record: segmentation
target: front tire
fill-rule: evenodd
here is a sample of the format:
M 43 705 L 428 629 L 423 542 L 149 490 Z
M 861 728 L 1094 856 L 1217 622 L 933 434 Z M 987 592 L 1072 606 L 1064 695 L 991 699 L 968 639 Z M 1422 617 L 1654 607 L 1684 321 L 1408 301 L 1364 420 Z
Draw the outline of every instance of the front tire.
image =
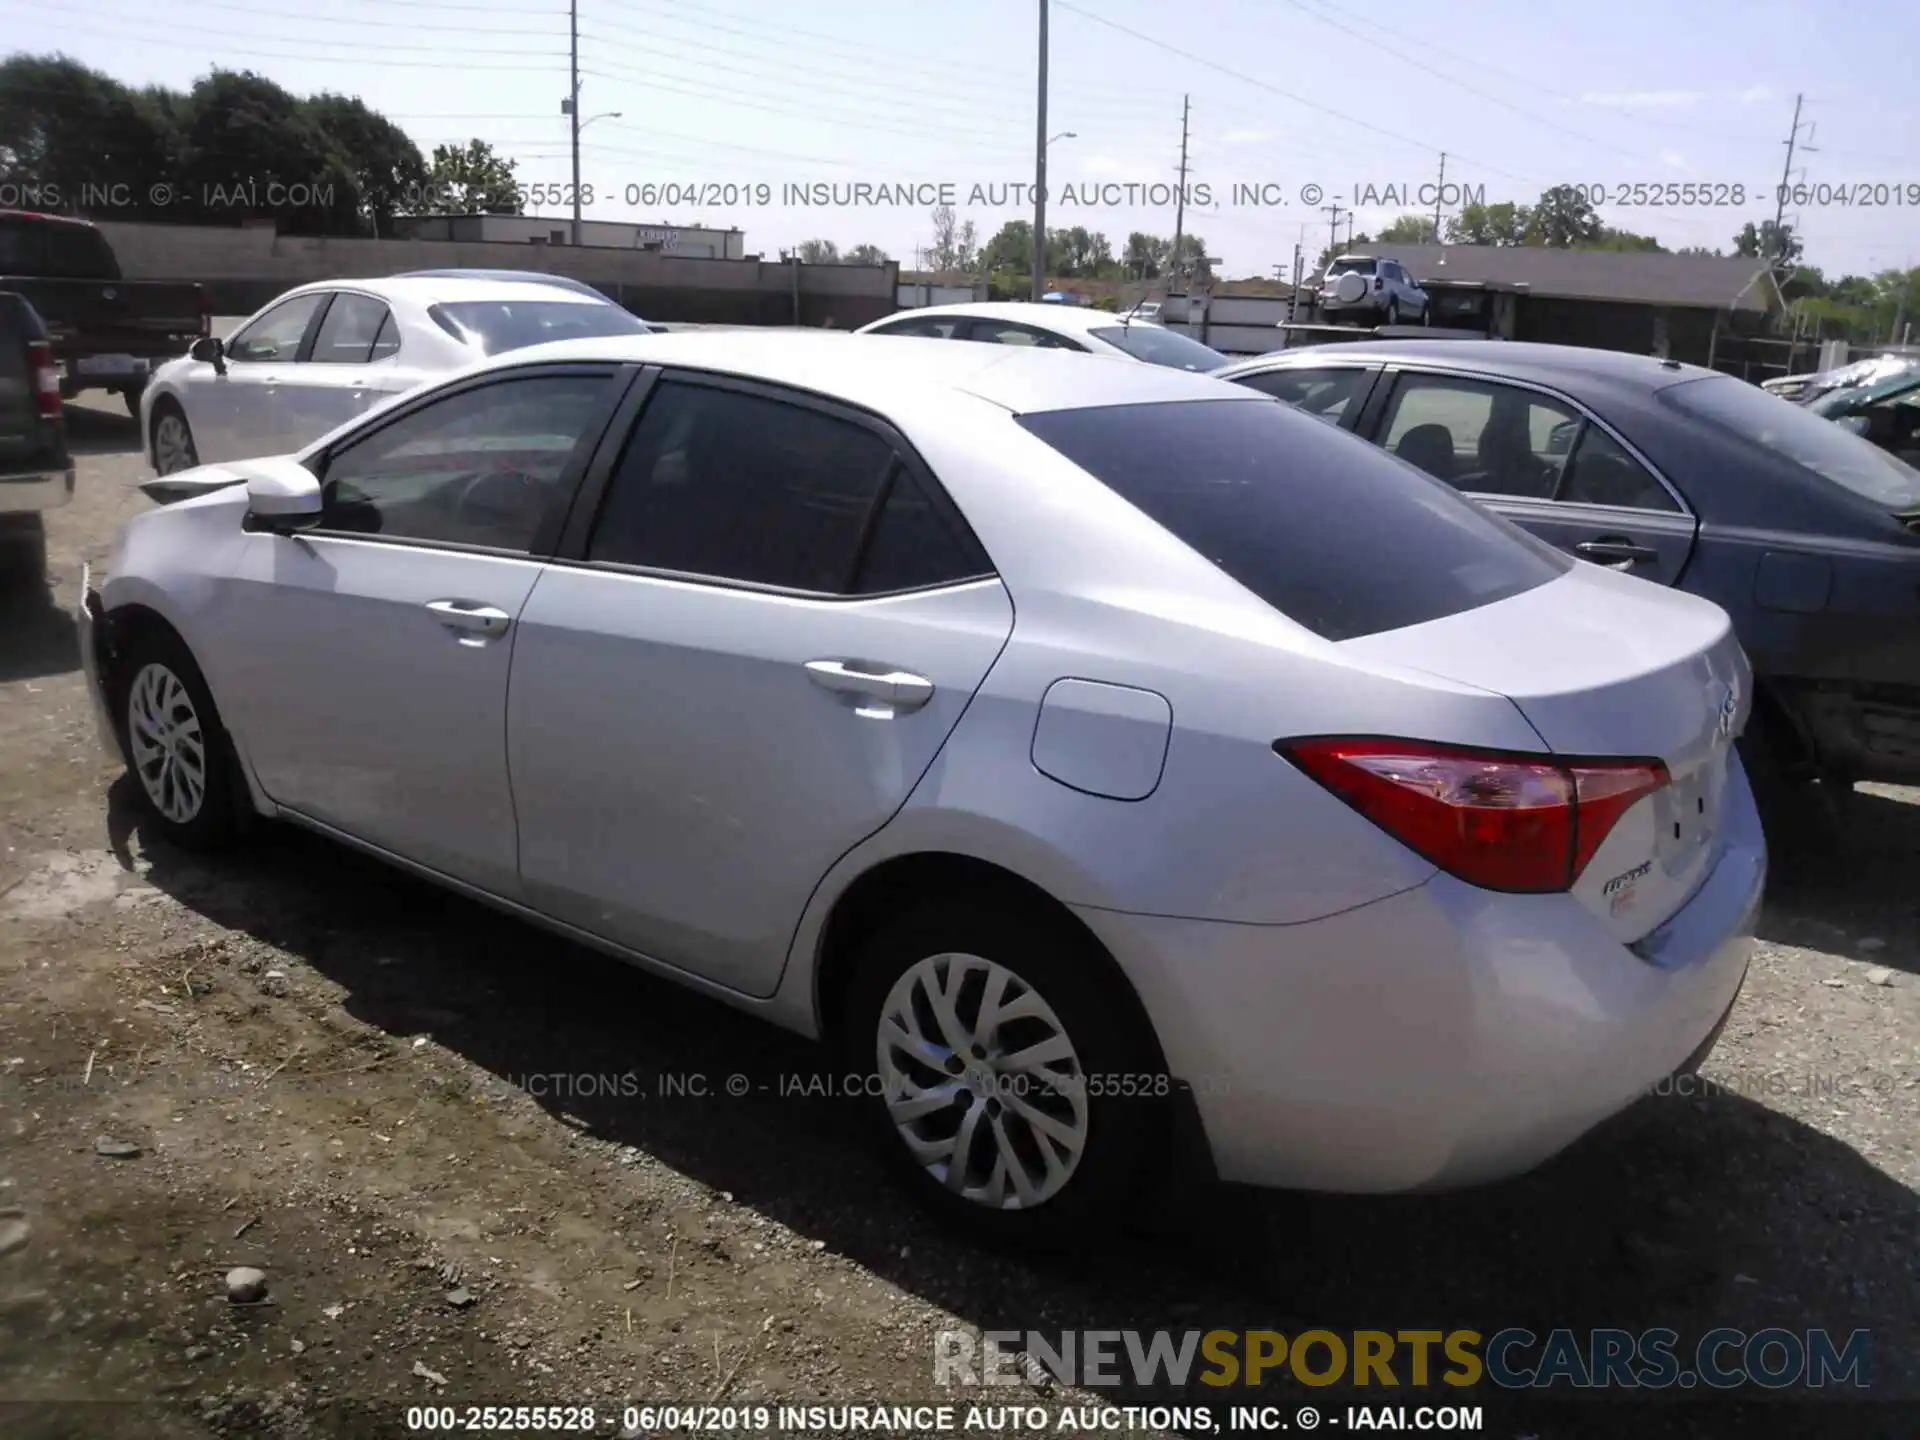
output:
M 169 631 L 149 630 L 136 636 L 116 660 L 117 683 L 114 712 L 129 770 L 150 819 L 167 840 L 185 849 L 213 852 L 229 845 L 237 832 L 233 757 L 214 701 L 199 668 L 184 643 Z
M 1134 1005 L 1089 938 L 1035 907 L 1008 906 L 985 896 L 977 902 L 924 902 L 882 925 L 861 948 L 841 1030 L 849 1070 L 868 1079 L 861 1093 L 875 1140 L 916 1197 L 942 1215 L 999 1242 L 1053 1250 L 1106 1233 L 1123 1218 L 1147 1156 L 1161 1134 L 1171 1084 Z
M 195 468 L 200 463 L 190 426 L 184 413 L 175 401 L 168 399 L 157 402 L 154 409 L 152 445 L 155 474 L 164 476 Z

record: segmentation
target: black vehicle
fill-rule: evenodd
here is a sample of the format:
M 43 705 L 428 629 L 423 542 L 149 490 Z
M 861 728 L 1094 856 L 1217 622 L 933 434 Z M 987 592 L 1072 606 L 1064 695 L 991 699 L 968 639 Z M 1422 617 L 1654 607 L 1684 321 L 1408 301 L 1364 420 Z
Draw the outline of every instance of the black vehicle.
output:
M 75 474 L 66 444 L 58 381 L 46 327 L 32 305 L 17 293 L 0 290 L 0 584 L 38 583 L 45 569 L 45 540 L 42 512 L 71 500 Z
M 1364 342 L 1293 350 L 1225 366 L 1217 374 L 1285 400 L 1389 450 L 1575 555 L 1709 598 L 1728 611 L 1756 672 L 1755 720 L 1742 743 L 1751 765 L 1767 779 L 1818 776 L 1834 781 L 1920 781 L 1920 472 L 1842 427 L 1733 377 L 1669 360 L 1573 347 L 1505 342 Z
M 124 280 L 110 244 L 94 225 L 84 220 L 15 210 L 0 210 L 0 288 L 26 297 L 44 320 L 54 360 L 60 368 L 59 394 L 68 399 L 86 389 L 105 389 L 121 394 L 135 417 L 149 374 L 157 363 L 183 354 L 196 339 L 210 332 L 207 296 L 198 283 Z
M 455 268 L 406 272 L 394 278 L 459 278 L 490 281 L 546 284 L 610 304 L 616 303 L 591 284 L 570 277 L 539 272 L 499 269 L 465 269 Z M 666 326 L 641 319 L 648 330 L 658 333 L 666 330 Z

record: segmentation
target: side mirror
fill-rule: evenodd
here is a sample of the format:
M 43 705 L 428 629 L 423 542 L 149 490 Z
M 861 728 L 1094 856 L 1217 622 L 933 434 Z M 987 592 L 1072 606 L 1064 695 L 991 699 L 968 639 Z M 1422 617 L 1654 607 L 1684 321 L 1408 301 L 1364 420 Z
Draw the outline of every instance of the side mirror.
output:
M 322 516 L 322 490 L 317 476 L 291 457 L 281 456 L 240 462 L 221 467 L 245 480 L 248 499 L 247 521 L 250 528 L 288 535 L 314 526 Z
M 196 361 L 213 365 L 217 373 L 225 374 L 225 353 L 223 341 L 219 337 L 207 336 L 195 341 L 189 352 L 190 357 Z

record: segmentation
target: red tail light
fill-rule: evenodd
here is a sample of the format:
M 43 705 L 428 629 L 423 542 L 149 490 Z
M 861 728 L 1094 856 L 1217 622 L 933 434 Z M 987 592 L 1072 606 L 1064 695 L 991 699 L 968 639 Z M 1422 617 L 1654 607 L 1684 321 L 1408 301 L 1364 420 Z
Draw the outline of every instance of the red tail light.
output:
M 44 420 L 59 420 L 62 415 L 59 374 L 53 359 L 50 345 L 44 341 L 30 341 L 27 347 L 28 365 L 33 374 L 39 417 Z
M 1316 781 L 1420 855 L 1454 875 L 1484 888 L 1515 892 L 1553 892 L 1570 888 L 1621 816 L 1639 799 L 1668 785 L 1670 776 L 1658 760 L 1574 760 L 1481 751 L 1426 742 L 1373 738 L 1328 738 L 1276 743 L 1276 749 Z

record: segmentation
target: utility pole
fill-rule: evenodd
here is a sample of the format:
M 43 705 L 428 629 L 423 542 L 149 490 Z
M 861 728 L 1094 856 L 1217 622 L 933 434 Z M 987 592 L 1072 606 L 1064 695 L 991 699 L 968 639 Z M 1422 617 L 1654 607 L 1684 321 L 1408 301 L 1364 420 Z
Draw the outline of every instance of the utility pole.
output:
M 1336 202 L 1319 207 L 1322 211 L 1330 214 L 1329 259 L 1333 258 L 1339 248 L 1338 230 L 1340 216 L 1347 211 Z
M 1784 265 L 1786 257 L 1785 252 L 1783 225 L 1787 193 L 1791 182 L 1792 167 L 1800 130 L 1803 96 L 1797 93 L 1792 127 L 1788 138 L 1785 142 L 1786 155 L 1781 184 L 1777 193 L 1774 242 L 1780 253 L 1772 257 L 1767 257 L 1776 267 Z
M 1440 159 L 1439 180 L 1436 192 L 1436 200 L 1434 216 L 1435 235 L 1434 239 L 1436 244 L 1441 242 L 1441 221 L 1444 192 L 1446 153 L 1441 151 Z
M 571 142 L 572 204 L 571 244 L 578 248 L 581 244 L 580 141 L 581 120 L 579 103 L 580 89 L 578 58 L 578 33 L 577 18 L 578 0 L 570 0 L 570 89 L 567 107 L 570 120 Z
M 1183 95 L 1182 130 L 1179 173 L 1179 188 L 1176 199 L 1176 229 L 1171 260 L 1174 278 L 1179 280 L 1183 265 L 1184 221 L 1184 208 L 1188 162 L 1188 124 L 1190 108 L 1190 96 Z
M 1044 294 L 1046 259 L 1046 182 L 1048 70 L 1048 0 L 1039 0 L 1036 142 L 1036 179 L 1033 230 L 1033 269 L 1031 299 L 1040 302 Z

